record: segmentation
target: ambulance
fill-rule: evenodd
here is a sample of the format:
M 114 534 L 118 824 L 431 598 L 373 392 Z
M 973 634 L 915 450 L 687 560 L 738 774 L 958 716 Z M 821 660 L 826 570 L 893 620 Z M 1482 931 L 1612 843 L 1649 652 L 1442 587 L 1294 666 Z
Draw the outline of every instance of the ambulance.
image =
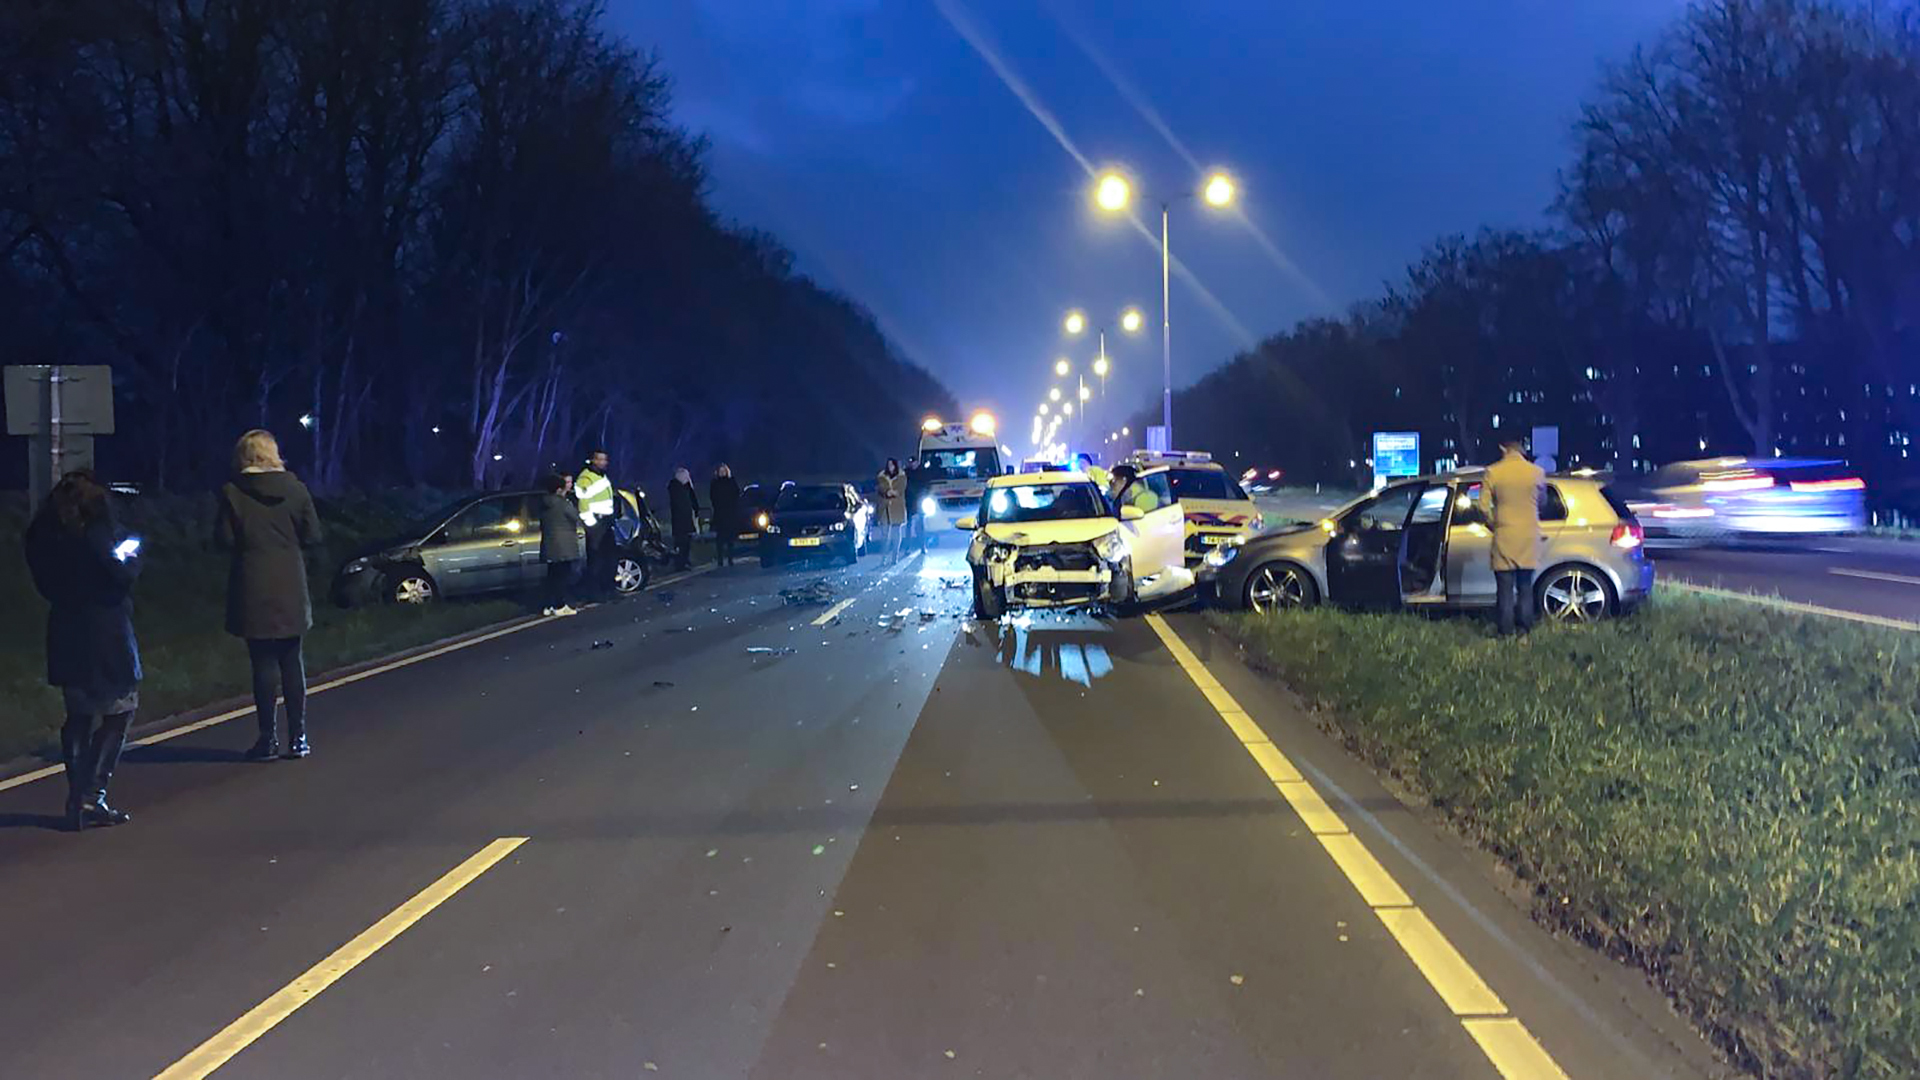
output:
M 1190 566 L 1203 560 L 1207 553 L 1237 537 L 1255 534 L 1263 528 L 1263 516 L 1245 489 L 1207 453 L 1192 451 L 1162 451 L 1138 450 L 1127 460 L 1136 467 L 1167 466 L 1171 486 L 1185 513 L 1185 560 Z
M 922 422 L 919 444 L 917 497 L 920 503 L 908 511 L 922 515 L 927 537 L 937 537 L 954 528 L 960 518 L 977 514 L 988 481 L 1003 473 L 995 419 L 990 413 L 978 412 L 966 422 L 949 423 L 931 415 Z

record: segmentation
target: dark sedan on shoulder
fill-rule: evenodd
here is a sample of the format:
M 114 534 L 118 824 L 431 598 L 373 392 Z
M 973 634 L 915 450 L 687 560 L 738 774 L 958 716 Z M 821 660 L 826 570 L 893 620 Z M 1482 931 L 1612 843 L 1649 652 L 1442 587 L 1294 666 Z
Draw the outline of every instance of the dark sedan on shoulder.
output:
M 407 530 L 346 561 L 336 573 L 330 592 L 335 603 L 344 607 L 373 602 L 421 604 L 442 598 L 513 591 L 536 586 L 547 574 L 540 553 L 539 502 L 544 493 L 521 491 L 469 496 L 424 516 Z M 640 591 L 651 578 L 651 565 L 664 551 L 659 529 L 640 494 L 623 492 L 615 524 L 614 590 L 623 595 Z
M 765 515 L 766 520 L 759 539 L 762 566 L 772 568 L 786 561 L 823 556 L 835 557 L 852 566 L 867 546 L 869 509 L 849 484 L 823 484 L 784 486 Z

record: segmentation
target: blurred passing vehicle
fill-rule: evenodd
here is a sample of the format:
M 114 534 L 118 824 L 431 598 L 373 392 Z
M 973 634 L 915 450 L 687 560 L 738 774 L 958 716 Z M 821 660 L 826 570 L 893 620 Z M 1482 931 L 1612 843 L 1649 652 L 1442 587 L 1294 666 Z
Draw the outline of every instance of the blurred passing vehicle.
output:
M 1490 561 L 1491 533 L 1478 503 L 1483 469 L 1403 480 L 1347 504 L 1321 522 L 1279 528 L 1221 546 L 1208 555 L 1200 576 L 1201 595 L 1221 606 L 1267 612 L 1312 606 L 1323 601 L 1367 607 L 1478 608 L 1494 604 L 1495 580 Z M 1589 622 L 1630 609 L 1650 596 L 1656 571 L 1644 553 L 1642 528 L 1624 502 L 1594 476 L 1550 476 L 1539 515 L 1546 539 L 1536 576 L 1534 602 L 1546 621 Z
M 773 568 L 784 562 L 819 556 L 837 557 L 847 565 L 855 564 L 860 554 L 866 549 L 871 509 L 851 485 L 846 484 L 784 485 L 765 514 L 759 541 L 762 567 Z
M 1736 540 L 1838 535 L 1864 531 L 1868 524 L 1865 483 L 1841 461 L 1790 458 L 1758 459 L 1726 457 L 1669 464 L 1638 483 L 1621 485 L 1630 506 L 1645 526 L 1649 543 L 1674 546 Z

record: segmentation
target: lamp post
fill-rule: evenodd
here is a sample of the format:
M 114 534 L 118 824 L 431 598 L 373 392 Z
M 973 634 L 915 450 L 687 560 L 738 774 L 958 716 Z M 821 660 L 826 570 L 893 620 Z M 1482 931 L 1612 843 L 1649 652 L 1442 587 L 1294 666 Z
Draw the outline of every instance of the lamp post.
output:
M 1161 215 L 1160 239 L 1162 280 L 1163 407 L 1163 429 L 1170 449 L 1173 441 L 1172 412 L 1170 304 L 1170 249 L 1169 236 L 1170 202 L 1164 199 L 1160 201 Z M 1133 201 L 1133 183 L 1118 170 L 1108 170 L 1097 179 L 1093 194 L 1095 204 L 1107 213 L 1124 212 Z M 1217 171 L 1208 177 L 1197 195 L 1214 209 L 1224 209 L 1233 203 L 1237 193 L 1234 181 L 1226 173 Z

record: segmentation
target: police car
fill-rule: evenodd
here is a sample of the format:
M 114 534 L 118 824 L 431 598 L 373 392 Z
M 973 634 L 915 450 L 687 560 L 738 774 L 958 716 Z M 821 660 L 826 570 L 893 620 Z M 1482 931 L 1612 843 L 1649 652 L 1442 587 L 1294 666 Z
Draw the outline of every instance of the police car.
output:
M 1137 468 L 1166 466 L 1173 493 L 1186 513 L 1185 560 L 1189 565 L 1200 562 L 1208 552 L 1239 537 L 1258 533 L 1264 525 L 1261 513 L 1250 496 L 1232 476 L 1207 453 L 1191 451 L 1136 451 L 1128 460 Z

